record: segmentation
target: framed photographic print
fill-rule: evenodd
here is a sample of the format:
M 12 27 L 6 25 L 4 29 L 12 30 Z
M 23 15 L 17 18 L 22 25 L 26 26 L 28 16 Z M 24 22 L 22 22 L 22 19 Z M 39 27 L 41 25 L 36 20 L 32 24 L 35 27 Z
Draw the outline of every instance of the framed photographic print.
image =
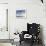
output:
M 27 9 L 17 9 L 16 12 L 16 17 L 21 18 L 26 18 L 26 13 L 27 15 L 26 10 Z

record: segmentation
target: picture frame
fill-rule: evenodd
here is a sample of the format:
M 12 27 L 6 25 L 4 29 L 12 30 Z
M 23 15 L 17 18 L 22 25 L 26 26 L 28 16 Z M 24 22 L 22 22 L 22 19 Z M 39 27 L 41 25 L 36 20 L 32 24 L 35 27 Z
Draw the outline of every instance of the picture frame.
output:
M 27 13 L 26 9 L 22 8 L 24 9 L 16 9 L 16 17 L 19 18 L 26 18 Z

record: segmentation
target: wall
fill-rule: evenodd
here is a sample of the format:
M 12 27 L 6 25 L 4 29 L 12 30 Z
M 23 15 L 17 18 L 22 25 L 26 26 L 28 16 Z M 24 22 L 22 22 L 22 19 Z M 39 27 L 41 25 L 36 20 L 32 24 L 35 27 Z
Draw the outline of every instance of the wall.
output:
M 40 23 L 43 27 L 43 31 L 44 29 L 43 33 L 44 35 L 46 28 L 46 20 L 45 11 L 43 10 L 45 10 L 44 6 L 41 2 L 40 0 L 34 0 L 36 1 L 32 0 L 13 0 L 10 2 L 9 0 L 9 16 L 10 14 L 9 19 L 9 30 L 11 33 L 10 34 L 11 38 L 15 38 L 13 36 L 15 31 L 18 30 L 20 33 L 22 30 L 26 30 L 27 28 L 27 22 L 30 23 L 34 23 L 32 22 Z M 27 12 L 26 10 L 27 17 L 23 19 L 24 18 L 16 18 L 16 9 L 19 8 L 26 8 Z M 46 37 L 43 39 L 46 40 Z
M 8 3 L 8 0 L 0 0 L 0 3 Z

